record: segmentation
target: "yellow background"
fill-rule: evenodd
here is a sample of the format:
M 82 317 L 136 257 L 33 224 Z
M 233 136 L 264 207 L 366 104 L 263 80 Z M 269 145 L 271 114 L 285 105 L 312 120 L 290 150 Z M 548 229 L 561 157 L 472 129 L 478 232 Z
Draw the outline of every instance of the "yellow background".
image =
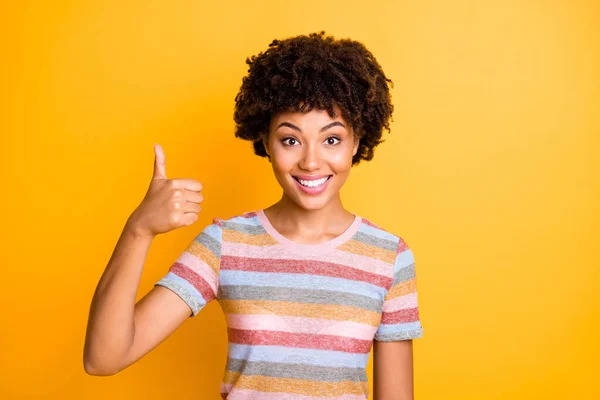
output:
M 373 161 L 356 166 L 341 193 L 345 206 L 403 237 L 415 253 L 423 337 L 415 341 L 415 399 L 599 399 L 600 221 L 599 137 L 600 5 L 595 1 L 319 1 L 284 2 L 106 1 L 7 1 L 0 7 L 2 52 L 0 80 L 2 196 L 2 310 L 0 398 L 89 399 L 217 399 L 227 351 L 225 319 L 217 302 L 213 302 L 142 360 L 113 377 L 93 377 L 85 374 L 81 357 L 91 297 L 127 218 L 144 196 L 152 174 L 155 141 L 165 148 L 168 177 L 191 177 L 204 183 L 205 202 L 195 225 L 158 236 L 150 249 L 137 299 L 149 291 L 191 239 L 215 216 L 225 218 L 269 205 L 281 196 L 268 161 L 253 155 L 250 143 L 233 137 L 233 102 L 247 69 L 245 58 L 266 49 L 270 40 L 317 31 L 362 41 L 374 54 L 393 82 L 394 121 Z

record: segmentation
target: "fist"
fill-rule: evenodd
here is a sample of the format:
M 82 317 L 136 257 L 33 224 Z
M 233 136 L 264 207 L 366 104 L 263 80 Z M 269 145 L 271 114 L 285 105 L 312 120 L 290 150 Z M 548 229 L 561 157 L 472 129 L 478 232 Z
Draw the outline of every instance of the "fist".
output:
M 198 214 L 201 210 L 200 203 L 204 200 L 201 192 L 202 184 L 198 181 L 191 179 L 167 179 L 166 172 L 165 156 L 163 150 L 159 144 L 154 144 L 155 155 L 153 175 L 145 197 L 130 217 L 130 222 L 138 234 L 153 237 L 180 227 L 193 224 L 198 218 Z

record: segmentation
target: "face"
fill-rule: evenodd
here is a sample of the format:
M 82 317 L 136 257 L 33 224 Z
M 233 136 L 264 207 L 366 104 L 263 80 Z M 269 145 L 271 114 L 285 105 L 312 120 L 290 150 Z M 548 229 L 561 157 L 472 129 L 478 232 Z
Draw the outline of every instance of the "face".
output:
M 270 123 L 268 139 L 265 143 L 265 147 L 271 158 L 271 162 L 274 173 L 286 196 L 304 209 L 321 209 L 332 200 L 339 201 L 339 191 L 348 177 L 352 166 L 352 157 L 356 154 L 359 142 L 354 136 L 354 131 L 342 117 L 340 109 L 335 105 L 336 118 L 331 118 L 326 110 L 313 109 L 309 112 L 283 112 L 274 116 Z

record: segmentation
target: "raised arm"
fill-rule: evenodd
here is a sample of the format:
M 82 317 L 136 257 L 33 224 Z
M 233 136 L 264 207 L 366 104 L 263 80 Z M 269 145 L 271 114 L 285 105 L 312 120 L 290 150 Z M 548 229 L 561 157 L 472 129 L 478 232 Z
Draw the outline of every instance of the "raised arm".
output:
M 153 238 L 157 235 L 195 222 L 203 199 L 199 192 L 202 188 L 200 182 L 189 179 L 166 179 L 164 154 L 157 144 L 153 178 L 145 198 L 128 219 L 106 268 L 97 286 L 91 303 L 85 341 L 83 362 L 85 371 L 92 375 L 113 375 L 132 364 L 153 349 L 181 325 L 193 313 L 188 304 L 176 294 L 164 287 L 156 286 L 136 304 L 135 300 L 147 254 Z

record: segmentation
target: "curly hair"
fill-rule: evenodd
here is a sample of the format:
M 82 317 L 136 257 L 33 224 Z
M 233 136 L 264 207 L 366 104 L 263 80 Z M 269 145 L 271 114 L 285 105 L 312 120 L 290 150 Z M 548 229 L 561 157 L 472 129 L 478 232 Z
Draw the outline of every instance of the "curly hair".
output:
M 272 41 L 266 51 L 245 60 L 249 66 L 248 75 L 243 78 L 241 88 L 235 99 L 234 120 L 236 124 L 235 136 L 253 142 L 255 154 L 271 160 L 265 149 L 263 140 L 267 138 L 272 116 L 280 112 L 294 110 L 304 112 L 316 107 L 321 110 L 327 110 L 331 117 L 335 118 L 334 104 L 338 106 L 344 119 L 351 125 L 359 141 L 358 152 L 353 156 L 352 165 L 356 165 L 363 159 L 368 161 L 373 158 L 375 147 L 384 141 L 381 137 L 384 128 L 390 133 L 389 124 L 393 111 L 388 83 L 393 87 L 393 82 L 387 78 L 374 56 L 362 43 L 348 39 L 337 40 L 320 32 Z

